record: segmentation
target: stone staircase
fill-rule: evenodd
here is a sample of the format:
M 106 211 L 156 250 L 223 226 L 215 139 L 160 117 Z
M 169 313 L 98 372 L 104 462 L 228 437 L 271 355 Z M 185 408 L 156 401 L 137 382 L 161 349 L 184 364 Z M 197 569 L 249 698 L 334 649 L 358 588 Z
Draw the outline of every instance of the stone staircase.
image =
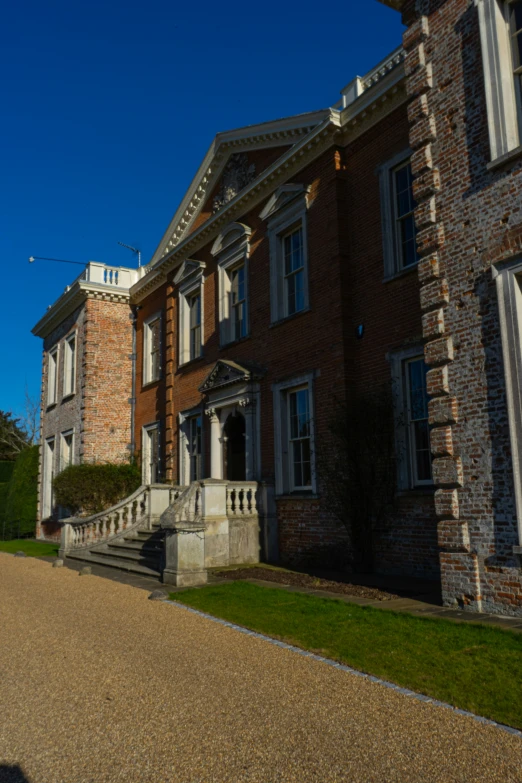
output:
M 135 529 L 120 537 L 83 552 L 72 552 L 67 555 L 69 559 L 85 561 L 89 563 L 115 568 L 129 572 L 160 578 L 163 570 L 164 548 L 165 531 L 161 529 L 159 523 L 153 523 L 150 528 L 146 527 Z

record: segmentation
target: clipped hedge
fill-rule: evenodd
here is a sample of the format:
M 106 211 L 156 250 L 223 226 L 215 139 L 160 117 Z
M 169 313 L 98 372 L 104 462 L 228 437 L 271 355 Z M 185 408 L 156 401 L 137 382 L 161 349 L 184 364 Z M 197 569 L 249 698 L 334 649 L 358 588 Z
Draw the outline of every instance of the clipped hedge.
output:
M 89 515 L 101 512 L 122 500 L 139 488 L 141 481 L 140 471 L 134 464 L 84 463 L 67 467 L 53 481 L 56 503 L 69 510 L 71 514 L 81 513 Z
M 6 483 L 10 481 L 14 468 L 15 462 L 13 461 L 0 460 L 0 483 Z
M 39 456 L 39 446 L 35 445 L 24 449 L 17 457 L 8 487 L 4 510 L 4 518 L 7 523 L 20 523 L 20 532 L 25 534 L 35 530 L 37 510 L 37 499 Z

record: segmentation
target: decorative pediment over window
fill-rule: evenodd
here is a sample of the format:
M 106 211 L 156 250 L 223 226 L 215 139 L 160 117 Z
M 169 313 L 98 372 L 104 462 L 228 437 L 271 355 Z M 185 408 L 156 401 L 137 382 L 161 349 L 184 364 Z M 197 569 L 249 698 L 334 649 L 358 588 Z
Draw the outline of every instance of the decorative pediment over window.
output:
M 306 186 L 302 184 L 296 184 L 290 183 L 279 187 L 270 198 L 259 216 L 262 220 L 266 220 L 270 218 L 275 214 L 286 207 L 296 199 L 306 197 L 310 190 L 310 186 Z
M 203 394 L 237 383 L 243 383 L 260 378 L 259 372 L 230 360 L 225 361 L 219 360 L 216 364 L 211 372 L 207 377 L 203 384 L 199 387 L 199 391 Z
M 174 284 L 178 285 L 184 283 L 194 280 L 201 276 L 206 265 L 204 262 L 188 259 L 182 263 L 174 279 Z
M 224 169 L 220 187 L 213 201 L 213 211 L 216 212 L 224 206 L 235 197 L 238 193 L 255 179 L 255 165 L 248 162 L 248 156 L 244 153 L 238 153 L 231 156 Z
M 217 256 L 229 250 L 241 247 L 247 244 L 252 231 L 249 227 L 241 223 L 230 223 L 218 236 L 213 244 L 211 252 L 213 256 Z

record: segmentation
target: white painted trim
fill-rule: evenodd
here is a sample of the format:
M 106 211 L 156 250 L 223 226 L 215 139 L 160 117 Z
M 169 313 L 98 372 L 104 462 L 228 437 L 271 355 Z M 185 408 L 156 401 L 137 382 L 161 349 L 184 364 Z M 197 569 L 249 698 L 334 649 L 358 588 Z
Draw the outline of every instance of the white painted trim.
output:
M 58 400 L 58 388 L 59 366 L 60 353 L 59 350 L 59 345 L 57 344 L 47 352 L 47 383 L 46 408 L 56 404 Z M 54 379 L 53 389 L 51 388 L 50 377 L 51 379 L 51 366 L 53 367 Z
M 48 519 L 51 515 L 53 510 L 53 497 L 52 480 L 55 474 L 56 452 L 56 439 L 54 435 L 45 439 L 44 443 L 43 462 L 43 476 L 42 499 L 42 520 Z
M 404 164 L 411 156 L 411 149 L 405 149 L 395 155 L 378 168 L 380 195 L 381 219 L 383 245 L 384 275 L 385 280 L 391 278 L 411 267 L 399 267 L 398 239 L 396 228 L 396 219 L 395 188 L 392 180 L 394 170 Z
M 513 70 L 511 43 L 509 33 L 509 21 L 507 17 L 508 3 L 503 0 L 475 0 L 478 11 L 488 122 L 491 157 L 494 160 L 514 149 L 521 143 L 521 136 L 518 125 L 518 113 Z
M 200 356 L 202 356 L 204 341 L 204 323 L 205 319 L 204 300 L 204 279 L 203 272 L 205 265 L 200 262 L 196 262 L 200 264 L 199 268 L 191 271 L 179 285 L 178 294 L 179 325 L 178 358 L 178 365 L 181 366 L 192 360 L 190 356 L 190 312 L 188 301 L 190 297 L 199 292 L 200 297 L 201 317 L 200 333 L 201 337 L 201 351 Z M 179 273 L 175 281 L 179 281 Z
M 62 388 L 62 398 L 69 397 L 76 393 L 77 381 L 77 370 L 78 364 L 77 360 L 78 354 L 78 330 L 76 329 L 68 334 L 64 341 L 64 347 L 63 366 L 62 371 L 63 375 Z M 72 352 L 71 345 L 74 341 L 74 353 Z M 71 353 L 73 356 L 73 364 L 71 368 Z M 71 382 L 72 375 L 72 384 Z
M 413 457 L 409 429 L 407 380 L 405 374 L 406 363 L 417 358 L 425 358 L 422 344 L 417 344 L 400 350 L 392 352 L 386 356 L 390 362 L 394 407 L 395 436 L 397 471 L 397 488 L 402 491 L 412 489 L 416 486 L 432 486 L 434 481 L 415 483 L 413 477 Z
M 249 239 L 252 230 L 243 224 L 231 223 L 225 230 L 220 233 L 212 248 L 212 255 L 217 259 L 218 285 L 218 311 L 220 342 L 221 347 L 236 340 L 235 336 L 232 331 L 231 312 L 230 304 L 231 288 L 230 273 L 238 266 L 244 266 L 245 274 L 245 309 L 246 331 L 244 338 L 250 335 L 249 320 L 249 256 L 250 252 Z
M 161 379 L 162 375 L 162 338 L 163 320 L 161 311 L 157 311 L 143 322 L 143 349 L 142 372 L 142 385 L 144 385 L 155 382 Z M 152 378 L 151 348 L 150 335 L 150 325 L 159 319 L 160 325 L 160 361 L 158 378 Z
M 142 481 L 145 486 L 151 484 L 150 459 L 150 440 L 149 433 L 152 431 L 157 430 L 158 434 L 158 467 L 161 471 L 160 459 L 161 449 L 161 424 L 159 420 L 157 421 L 142 427 Z
M 60 472 L 70 465 L 75 464 L 75 452 L 76 440 L 74 427 L 67 430 L 60 433 L 60 445 L 59 460 Z M 63 461 L 63 455 L 65 440 L 68 436 L 72 436 L 70 451 L 72 458 L 70 462 L 65 465 Z
M 294 185 L 280 187 L 271 198 L 259 216 L 267 220 L 267 232 L 269 243 L 270 265 L 270 297 L 271 323 L 275 323 L 288 316 L 284 291 L 284 273 L 283 240 L 285 234 L 294 227 L 301 226 L 303 235 L 304 310 L 309 308 L 309 268 L 307 212 L 310 205 L 308 201 L 308 188 Z
M 275 489 L 276 495 L 287 494 L 292 491 L 290 475 L 291 475 L 288 429 L 288 393 L 307 386 L 309 393 L 311 469 L 312 483 L 311 490 L 296 490 L 297 493 L 317 494 L 317 485 L 315 443 L 316 439 L 315 426 L 314 385 L 318 372 L 310 372 L 272 385 L 274 414 L 275 479 Z
M 506 262 L 492 266 L 492 273 L 496 281 L 499 311 L 499 316 L 504 368 L 512 460 L 514 487 L 516 505 L 519 546 L 522 546 L 522 256 L 520 255 Z

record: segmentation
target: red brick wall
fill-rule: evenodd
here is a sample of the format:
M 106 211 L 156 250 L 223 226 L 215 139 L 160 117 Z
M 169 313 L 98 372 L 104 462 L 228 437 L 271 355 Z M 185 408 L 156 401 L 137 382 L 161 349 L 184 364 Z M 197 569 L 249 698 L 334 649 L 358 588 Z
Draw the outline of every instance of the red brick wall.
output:
M 204 263 L 204 356 L 178 368 L 178 301 L 172 272 L 167 289 L 154 292 L 143 303 L 138 318 L 139 324 L 166 303 L 165 341 L 165 458 L 169 479 L 178 481 L 178 413 L 202 404 L 198 388 L 219 358 L 260 365 L 266 371 L 261 384 L 261 459 L 263 480 L 274 481 L 274 438 L 272 384 L 309 371 L 319 371 L 315 386 L 316 439 L 326 439 L 335 411 L 334 399 L 341 405 L 346 398 L 348 383 L 366 387 L 391 380 L 386 353 L 421 335 L 418 281 L 414 273 L 383 285 L 383 260 L 379 185 L 376 168 L 408 145 L 406 109 L 401 107 L 345 150 L 331 148 L 291 180 L 311 185 L 308 231 L 310 310 L 275 326 L 270 326 L 269 257 L 265 223 L 259 219 L 262 204 L 239 219 L 251 228 L 249 263 L 250 337 L 220 350 L 217 326 L 217 278 L 215 262 L 210 253 L 211 242 L 196 258 Z M 415 496 L 406 498 L 397 519 L 391 521 L 379 543 L 379 558 L 384 569 L 433 575 L 438 567 L 433 511 L 429 500 L 421 499 L 416 507 Z M 324 551 L 347 539 L 344 531 L 316 498 L 288 497 L 277 500 L 281 555 L 284 560 L 307 559 L 320 546 Z M 162 387 L 141 390 L 138 382 L 137 427 L 162 417 Z M 365 322 L 365 339 L 355 340 L 356 325 Z M 141 367 L 142 327 L 138 327 L 138 367 Z M 209 468 L 207 431 L 206 473 Z
M 85 332 L 83 358 L 82 435 L 81 461 L 127 461 L 130 457 L 131 408 L 130 401 L 132 385 L 132 326 L 129 304 L 88 299 L 85 306 Z
M 522 615 L 522 574 L 519 558 L 512 553 L 518 539 L 497 298 L 490 263 L 513 256 L 522 246 L 522 157 L 498 169 L 487 169 L 490 160 L 483 72 L 477 8 L 471 0 L 429 0 L 422 5 L 424 17 L 410 1 L 405 19 L 411 24 L 404 38 L 409 76 L 411 143 L 415 148 L 415 172 L 417 176 L 419 243 L 423 259 L 419 268 L 423 284 L 421 300 L 425 315 L 426 356 L 433 369 L 430 382 L 432 391 L 431 423 L 442 435 L 431 440 L 439 445 L 434 465 L 438 487 L 437 501 L 444 601 L 481 610 Z M 433 314 L 437 314 L 437 335 L 431 327 Z

